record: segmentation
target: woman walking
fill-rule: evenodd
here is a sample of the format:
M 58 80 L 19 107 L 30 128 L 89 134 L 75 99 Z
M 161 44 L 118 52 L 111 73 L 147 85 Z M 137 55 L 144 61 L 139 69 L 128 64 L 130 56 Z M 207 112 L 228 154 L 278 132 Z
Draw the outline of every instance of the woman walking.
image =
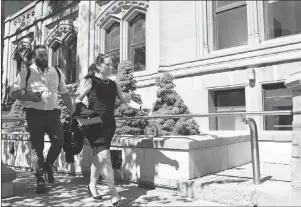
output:
M 146 111 L 149 109 L 142 108 L 142 106 L 132 100 L 129 99 L 124 96 L 120 87 L 116 82 L 111 80 L 108 78 L 112 73 L 112 59 L 107 55 L 101 54 L 97 56 L 95 63 L 94 62 L 88 69 L 88 75 L 85 76 L 84 84 L 80 87 L 78 99 L 76 99 L 76 103 L 81 102 L 87 95 L 89 104 L 88 109 L 95 111 L 100 115 L 103 123 L 103 137 L 93 141 L 89 140 L 89 142 L 94 152 L 94 156 L 92 161 L 90 178 L 90 182 L 88 186 L 88 191 L 91 197 L 95 199 L 103 199 L 98 193 L 96 189 L 96 185 L 100 175 L 103 177 L 110 190 L 112 206 L 118 206 L 121 201 L 114 183 L 114 173 L 111 162 L 110 151 L 111 141 L 114 135 L 116 128 L 116 124 L 114 114 L 115 103 L 116 97 L 133 109 Z

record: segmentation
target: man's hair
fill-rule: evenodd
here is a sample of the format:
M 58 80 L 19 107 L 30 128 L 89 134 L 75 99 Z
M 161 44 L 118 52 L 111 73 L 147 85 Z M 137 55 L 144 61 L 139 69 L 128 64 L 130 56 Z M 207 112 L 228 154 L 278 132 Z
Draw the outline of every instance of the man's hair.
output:
M 37 50 L 40 49 L 46 49 L 47 51 L 47 47 L 44 45 L 35 45 L 33 49 L 33 54 L 35 55 Z

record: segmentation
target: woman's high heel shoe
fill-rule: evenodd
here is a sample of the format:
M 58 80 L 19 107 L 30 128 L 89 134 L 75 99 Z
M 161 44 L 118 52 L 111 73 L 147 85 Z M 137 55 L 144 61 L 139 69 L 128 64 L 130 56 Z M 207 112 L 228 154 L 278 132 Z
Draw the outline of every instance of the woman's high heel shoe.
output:
M 121 199 L 120 197 L 119 200 L 113 203 L 112 202 L 113 207 L 116 207 L 120 205 Z
M 92 197 L 97 200 L 103 199 L 102 198 L 102 196 L 100 195 L 94 197 L 91 192 L 90 188 L 88 185 L 88 190 L 90 197 Z

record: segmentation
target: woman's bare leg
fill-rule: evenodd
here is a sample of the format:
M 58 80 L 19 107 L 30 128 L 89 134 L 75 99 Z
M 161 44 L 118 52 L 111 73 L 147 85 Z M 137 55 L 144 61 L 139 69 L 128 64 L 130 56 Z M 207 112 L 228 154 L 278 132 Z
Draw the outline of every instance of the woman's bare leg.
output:
M 102 149 L 94 158 L 91 167 L 90 182 L 89 186 L 90 186 L 91 193 L 95 196 L 99 195 L 98 194 L 96 190 L 96 185 L 98 181 L 100 174 L 102 175 L 102 176 L 109 188 L 111 196 L 111 199 L 113 203 L 119 200 L 119 196 L 115 185 L 114 178 L 114 173 L 111 162 L 110 150 L 106 149 Z

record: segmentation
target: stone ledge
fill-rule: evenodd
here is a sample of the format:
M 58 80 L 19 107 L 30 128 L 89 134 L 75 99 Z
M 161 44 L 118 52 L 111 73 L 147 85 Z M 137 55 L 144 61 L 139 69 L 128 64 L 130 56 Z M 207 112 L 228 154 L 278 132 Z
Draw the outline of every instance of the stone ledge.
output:
M 298 72 L 297 72 L 293 74 L 292 74 L 287 78 L 285 82 L 285 86 L 288 88 L 299 89 L 301 89 L 301 71 L 300 71 Z
M 16 179 L 16 172 L 12 169 L 7 167 L 5 164 L 1 163 L 2 170 L 1 175 L 1 183 L 9 182 L 10 181 L 14 181 L 12 180 Z
M 231 144 L 243 142 L 250 141 L 250 135 L 246 133 L 241 133 L 241 135 L 237 135 L 237 133 L 231 132 L 225 132 L 223 133 L 209 134 L 185 136 L 164 136 L 152 138 L 143 136 L 119 135 L 114 137 L 112 141 L 112 147 L 125 147 L 148 148 L 163 149 L 182 150 L 194 150 L 225 145 L 229 145 Z

